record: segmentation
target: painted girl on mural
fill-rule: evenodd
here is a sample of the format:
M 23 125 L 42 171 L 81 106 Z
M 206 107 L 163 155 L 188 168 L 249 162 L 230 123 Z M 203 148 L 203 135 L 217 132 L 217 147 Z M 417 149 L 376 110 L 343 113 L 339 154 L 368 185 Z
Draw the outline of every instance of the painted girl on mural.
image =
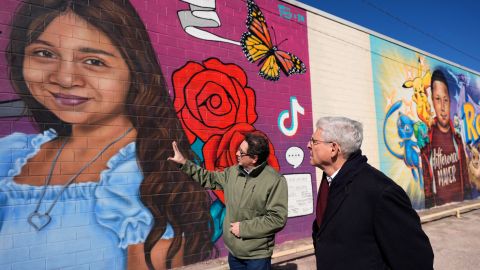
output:
M 145 27 L 134 8 L 128 1 L 98 0 L 93 1 L 31 0 L 21 2 L 14 17 L 7 54 L 10 79 L 15 90 L 25 103 L 40 133 L 36 134 L 15 133 L 0 139 L 0 237 L 5 244 L 12 244 L 0 258 L 0 266 L 8 268 L 20 264 L 31 269 L 88 266 L 92 269 L 163 269 L 196 262 L 211 256 L 212 249 L 208 194 L 198 185 L 178 171 L 174 164 L 167 162 L 173 140 L 179 142 L 185 153 L 189 147 L 180 123 L 174 111 L 160 67 Z

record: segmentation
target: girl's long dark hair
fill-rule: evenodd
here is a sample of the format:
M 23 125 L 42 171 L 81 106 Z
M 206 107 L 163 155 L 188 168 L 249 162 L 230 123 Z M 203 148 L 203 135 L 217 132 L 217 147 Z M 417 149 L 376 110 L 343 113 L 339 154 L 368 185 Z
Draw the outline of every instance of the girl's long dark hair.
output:
M 198 184 L 179 171 L 172 162 L 167 161 L 167 157 L 172 155 L 171 144 L 175 139 L 184 153 L 192 153 L 180 122 L 175 113 L 162 72 L 146 29 L 135 9 L 128 0 L 119 1 L 109 0 L 24 0 L 18 9 L 13 19 L 9 45 L 7 49 L 7 57 L 10 79 L 15 90 L 20 95 L 41 131 L 54 128 L 60 136 L 71 136 L 71 125 L 62 121 L 33 98 L 23 78 L 23 64 L 25 47 L 37 38 L 56 17 L 70 11 L 81 17 L 106 34 L 120 51 L 130 70 L 131 84 L 125 105 L 130 119 L 137 131 L 136 146 L 137 159 L 142 170 L 144 179 L 140 188 L 140 198 L 154 216 L 154 225 L 144 244 L 145 258 L 149 268 L 153 269 L 150 253 L 165 231 L 168 222 L 173 228 L 174 232 L 173 242 L 168 249 L 166 267 L 170 268 L 174 255 L 180 250 L 183 238 L 184 244 L 184 263 L 189 264 L 211 257 L 213 252 L 211 219 L 209 213 L 210 198 L 207 192 Z

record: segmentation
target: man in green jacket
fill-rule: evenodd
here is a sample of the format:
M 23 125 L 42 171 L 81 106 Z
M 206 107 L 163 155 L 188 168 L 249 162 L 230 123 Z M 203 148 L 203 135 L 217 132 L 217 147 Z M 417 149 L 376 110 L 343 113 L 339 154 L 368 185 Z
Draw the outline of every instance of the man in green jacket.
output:
M 228 258 L 230 269 L 271 269 L 271 258 L 273 251 L 275 234 L 285 226 L 287 220 L 288 206 L 288 196 L 286 179 L 274 169 L 268 165 L 266 161 L 269 154 L 269 145 L 267 139 L 260 134 L 248 133 L 236 152 L 238 164 L 227 168 L 222 172 L 208 171 L 186 159 L 178 148 L 176 142 L 172 143 L 175 156 L 167 158 L 181 165 L 181 170 L 205 187 L 211 189 L 224 190 L 226 207 L 226 215 L 223 223 L 224 241 L 229 253 Z

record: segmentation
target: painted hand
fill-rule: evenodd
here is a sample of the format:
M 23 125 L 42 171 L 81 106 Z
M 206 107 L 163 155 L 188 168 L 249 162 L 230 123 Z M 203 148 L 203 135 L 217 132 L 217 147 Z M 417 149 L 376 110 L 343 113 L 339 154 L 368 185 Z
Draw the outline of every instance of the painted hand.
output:
M 168 157 L 167 161 L 168 160 L 173 161 L 179 164 L 184 164 L 186 163 L 186 159 L 180 151 L 176 142 L 174 140 L 172 143 L 172 147 L 174 152 L 174 156 L 172 157 Z
M 230 232 L 236 236 L 236 237 L 240 237 L 240 222 L 234 222 L 236 223 L 231 223 L 230 226 Z

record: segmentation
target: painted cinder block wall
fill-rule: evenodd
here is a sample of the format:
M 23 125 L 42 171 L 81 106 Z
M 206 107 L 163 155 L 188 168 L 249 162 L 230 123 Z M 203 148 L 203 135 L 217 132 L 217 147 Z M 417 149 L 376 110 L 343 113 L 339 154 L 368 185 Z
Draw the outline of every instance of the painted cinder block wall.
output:
M 269 138 L 271 146 L 270 164 L 286 176 L 289 187 L 289 221 L 277 237 L 277 243 L 310 237 L 321 170 L 310 167 L 307 145 L 318 117 L 331 115 L 348 116 L 365 124 L 363 150 L 371 164 L 386 173 L 407 191 L 415 208 L 422 209 L 478 196 L 478 161 L 476 113 L 480 90 L 478 73 L 413 48 L 294 1 L 261 0 L 253 1 L 145 1 L 78 1 L 76 17 L 54 12 L 52 2 L 60 5 L 68 1 L 27 1 L 10 0 L 2 2 L 0 13 L 0 269 L 68 269 L 72 267 L 96 269 L 124 269 L 151 261 L 151 265 L 160 269 L 209 259 L 227 254 L 221 236 L 222 194 L 205 190 L 184 178 L 165 160 L 171 153 L 171 141 L 176 139 L 197 163 L 213 171 L 236 164 L 235 154 L 244 132 L 261 132 Z M 428 103 L 431 109 L 422 111 L 433 119 L 435 115 L 428 75 L 438 69 L 444 73 L 450 89 L 451 119 L 458 119 L 454 128 L 464 152 L 450 153 L 450 161 L 433 165 L 443 179 L 433 193 L 431 177 L 428 181 L 429 193 L 425 198 L 425 165 L 421 160 L 433 122 L 417 112 Z M 91 127 L 92 133 L 60 133 L 60 137 L 40 126 L 55 120 L 29 117 L 33 110 L 23 110 L 30 92 L 42 106 L 35 111 L 52 112 L 55 117 L 72 126 Z M 62 192 L 62 185 L 115 137 L 121 139 L 87 170 L 93 177 L 80 175 Z M 265 51 L 255 60 L 256 51 L 246 45 L 253 41 L 284 52 L 274 56 Z M 417 77 L 426 78 L 414 101 L 412 89 L 402 86 Z M 84 147 L 73 144 L 60 151 L 62 138 L 84 139 Z M 55 153 L 60 153 L 57 169 L 46 183 Z M 251 27 L 266 20 L 265 33 L 258 33 Z M 124 97 L 138 86 L 151 90 Z M 281 57 L 293 62 L 279 69 Z M 161 74 L 165 80 L 163 85 L 151 78 Z M 130 120 L 107 121 L 123 114 Z M 132 105 L 141 105 L 138 111 L 124 109 Z M 447 174 L 464 168 L 465 175 Z M 262 35 L 271 37 L 271 45 L 266 39 L 254 40 Z M 132 124 L 135 131 L 121 137 Z M 215 224 L 207 225 L 211 215 Z M 27 29 L 35 29 L 31 38 Z M 459 146 L 447 142 L 451 149 Z
M 415 208 L 420 210 L 448 203 L 478 198 L 479 177 L 478 170 L 478 127 L 475 121 L 478 113 L 479 73 L 359 26 L 299 3 L 294 3 L 307 9 L 309 49 L 310 53 L 313 121 L 320 116 L 335 115 L 346 116 L 361 121 L 364 125 L 364 142 L 361 149 L 369 158 L 369 162 L 389 176 L 407 192 Z M 443 111 L 434 103 L 436 97 L 432 93 L 432 77 L 442 73 L 449 92 L 443 94 L 443 98 L 449 100 Z M 451 138 L 440 142 L 436 136 L 440 136 L 437 127 L 442 124 L 438 119 L 438 114 L 444 114 L 446 129 L 451 130 L 445 134 Z M 317 169 L 317 180 L 321 175 L 321 171 Z
M 192 263 L 228 254 L 221 239 L 221 218 L 224 213 L 223 194 L 207 191 L 179 172 L 176 166 L 166 159 L 173 154 L 171 144 L 174 139 L 194 161 L 210 170 L 220 170 L 237 163 L 235 154 L 245 132 L 262 132 L 270 141 L 269 164 L 287 176 L 290 189 L 289 223 L 277 237 L 279 243 L 309 236 L 316 192 L 315 171 L 308 163 L 307 143 L 312 133 L 312 118 L 306 11 L 279 1 L 169 1 L 19 1 L 3 1 L 0 10 L 1 85 L 0 194 L 0 269 L 125 269 L 149 264 L 158 269 Z M 265 53 L 261 59 L 254 59 L 256 52 L 247 46 L 259 35 L 251 27 L 266 19 L 272 43 L 262 40 L 266 47 L 276 44 L 287 53 L 281 55 L 293 63 L 280 69 L 274 57 Z M 278 16 L 280 5 L 296 15 L 295 21 Z M 90 163 L 84 174 L 80 169 Z
M 370 59 L 370 52 L 364 48 L 369 48 L 369 38 L 368 34 L 313 13 L 307 13 L 309 24 L 309 39 L 311 68 L 313 123 L 321 116 L 344 116 L 360 121 L 364 124 L 364 142 L 362 148 L 372 165 L 378 166 L 378 142 L 376 129 L 368 128 L 374 126 L 376 122 L 375 110 L 371 93 L 372 87 L 372 77 Z M 317 170 L 317 179 L 321 179 L 321 170 Z

